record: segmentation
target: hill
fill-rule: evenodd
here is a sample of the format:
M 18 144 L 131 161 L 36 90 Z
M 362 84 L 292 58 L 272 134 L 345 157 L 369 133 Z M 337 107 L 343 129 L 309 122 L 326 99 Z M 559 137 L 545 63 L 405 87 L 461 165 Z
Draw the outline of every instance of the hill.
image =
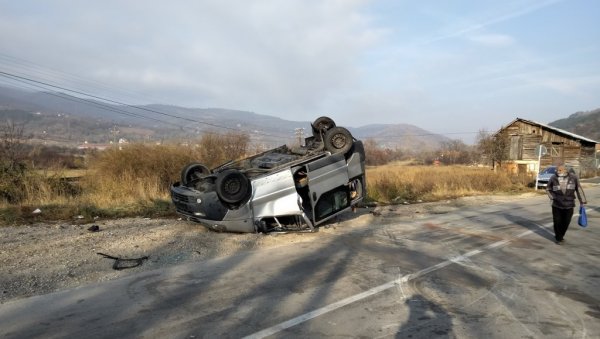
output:
M 38 139 L 55 140 L 70 143 L 80 143 L 84 141 L 99 143 L 106 143 L 118 138 L 125 138 L 132 141 L 189 140 L 208 132 L 221 132 L 242 131 L 251 135 L 253 142 L 262 143 L 270 147 L 296 140 L 296 129 L 304 127 L 304 136 L 311 132 L 310 121 L 292 121 L 252 112 L 217 108 L 190 108 L 168 105 L 153 104 L 140 106 L 122 105 L 74 97 L 66 94 L 50 92 L 31 92 L 13 88 L 0 87 L 0 121 L 10 118 L 25 123 L 27 133 Z M 355 137 L 361 139 L 371 138 L 384 147 L 407 149 L 433 149 L 449 139 L 412 125 L 404 124 L 375 124 L 349 129 Z
M 568 118 L 562 119 L 549 123 L 551 126 L 566 130 L 573 133 L 598 141 L 600 141 L 600 108 L 589 111 L 579 112 L 570 115 Z
M 437 149 L 441 143 L 449 141 L 450 139 L 441 135 L 434 134 L 421 128 L 408 124 L 374 124 L 356 128 L 350 128 L 350 130 L 355 137 L 359 139 L 365 139 L 369 138 L 375 140 L 378 145 L 388 148 L 392 148 L 426 150 L 430 150 Z

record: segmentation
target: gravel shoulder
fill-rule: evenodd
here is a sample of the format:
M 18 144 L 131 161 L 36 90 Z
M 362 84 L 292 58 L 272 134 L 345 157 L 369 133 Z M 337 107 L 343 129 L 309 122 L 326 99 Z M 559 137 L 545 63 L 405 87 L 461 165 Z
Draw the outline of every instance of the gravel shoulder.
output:
M 213 232 L 198 224 L 182 220 L 168 219 L 131 218 L 111 220 L 97 220 L 92 224 L 77 224 L 76 221 L 0 227 L 0 303 L 27 297 L 76 287 L 95 282 L 111 280 L 144 271 L 167 267 L 187 262 L 198 261 L 235 254 L 240 252 L 309 241 L 321 237 L 345 233 L 355 228 L 423 218 L 433 214 L 449 213 L 464 207 L 526 199 L 541 195 L 537 193 L 526 193 L 519 195 L 500 195 L 469 197 L 432 203 L 392 205 L 358 209 L 355 213 L 348 212 L 313 233 L 235 234 Z M 103 253 L 115 257 L 132 259 L 147 256 L 141 266 L 120 270 L 113 270 L 114 260 L 102 257 L 96 253 Z M 96 224 L 100 230 L 92 233 L 87 229 Z

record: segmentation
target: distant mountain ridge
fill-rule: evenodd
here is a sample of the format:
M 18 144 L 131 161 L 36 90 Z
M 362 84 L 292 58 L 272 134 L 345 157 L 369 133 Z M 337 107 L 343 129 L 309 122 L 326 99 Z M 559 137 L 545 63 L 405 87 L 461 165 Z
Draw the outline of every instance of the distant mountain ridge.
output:
M 348 128 L 357 139 L 374 139 L 380 146 L 388 148 L 407 148 L 425 150 L 437 149 L 442 143 L 451 140 L 444 136 L 432 133 L 416 126 L 408 124 L 373 124 L 355 128 Z
M 0 87 L 0 119 L 21 117 L 23 121 L 27 121 L 27 129 L 37 137 L 58 136 L 66 141 L 79 142 L 87 141 L 100 143 L 123 137 L 130 140 L 181 140 L 193 138 L 210 131 L 223 133 L 242 130 L 252 134 L 254 140 L 270 145 L 279 145 L 297 140 L 296 129 L 303 128 L 304 137 L 309 136 L 311 132 L 310 121 L 292 121 L 251 112 L 218 108 L 189 108 L 170 105 L 153 104 L 133 107 L 71 97 L 59 93 L 31 92 L 12 88 Z M 382 146 L 390 148 L 411 149 L 437 149 L 441 142 L 451 140 L 441 135 L 437 135 L 413 125 L 405 124 L 374 124 L 355 128 L 348 127 L 355 138 L 362 139 L 371 138 Z
M 600 141 L 600 108 L 589 111 L 584 111 L 571 114 L 568 118 L 556 120 L 556 121 L 549 123 L 549 125 L 574 133 L 593 140 Z

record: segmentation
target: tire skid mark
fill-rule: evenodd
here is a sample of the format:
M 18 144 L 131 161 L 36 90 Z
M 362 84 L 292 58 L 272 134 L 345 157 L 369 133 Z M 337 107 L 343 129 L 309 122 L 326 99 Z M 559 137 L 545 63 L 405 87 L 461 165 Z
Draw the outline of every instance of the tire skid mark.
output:
M 478 249 L 472 250 L 464 254 L 456 256 L 432 266 L 413 273 L 402 276 L 396 279 L 370 289 L 361 293 L 354 295 L 320 308 L 298 316 L 283 322 L 244 337 L 253 339 L 262 338 L 275 334 L 292 327 L 356 302 L 367 298 L 402 284 L 443 268 L 455 263 L 458 261 L 463 261 L 472 256 L 482 253 L 487 250 L 493 249 L 507 244 L 511 240 L 504 240 L 483 246 Z M 514 236 L 514 239 L 518 239 L 533 233 L 531 229 Z
M 586 338 L 587 336 L 587 330 L 585 326 L 585 323 L 581 317 L 574 312 L 568 312 L 562 305 L 554 293 L 548 293 L 553 301 L 555 306 L 555 307 L 565 316 L 561 318 L 564 319 L 570 323 L 571 327 L 572 328 L 576 328 L 575 324 L 569 319 L 569 315 L 574 314 L 577 318 L 581 325 L 582 330 L 581 328 L 582 335 L 581 333 L 581 338 Z M 571 333 L 571 336 L 574 337 L 576 333 Z
M 504 310 L 506 312 L 511 316 L 512 320 L 516 322 L 532 337 L 536 337 L 536 336 L 524 323 L 519 320 L 519 317 L 515 316 L 515 315 L 502 301 L 495 293 L 491 293 L 491 294 L 498 302 L 498 304 L 500 304 Z

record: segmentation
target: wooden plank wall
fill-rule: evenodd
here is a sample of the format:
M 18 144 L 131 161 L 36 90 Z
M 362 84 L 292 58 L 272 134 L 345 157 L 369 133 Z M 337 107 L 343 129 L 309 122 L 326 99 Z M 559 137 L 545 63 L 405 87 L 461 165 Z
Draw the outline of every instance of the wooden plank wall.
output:
M 548 154 L 541 157 L 541 168 L 562 163 L 575 168 L 577 170 L 588 170 L 587 167 L 592 166 L 595 162 L 595 145 L 591 144 L 585 143 L 580 140 L 559 134 L 551 130 L 519 120 L 504 128 L 509 138 L 510 156 L 512 160 L 519 160 L 523 162 L 533 162 L 537 163 L 538 155 L 535 151 L 536 147 L 541 144 L 547 148 Z

